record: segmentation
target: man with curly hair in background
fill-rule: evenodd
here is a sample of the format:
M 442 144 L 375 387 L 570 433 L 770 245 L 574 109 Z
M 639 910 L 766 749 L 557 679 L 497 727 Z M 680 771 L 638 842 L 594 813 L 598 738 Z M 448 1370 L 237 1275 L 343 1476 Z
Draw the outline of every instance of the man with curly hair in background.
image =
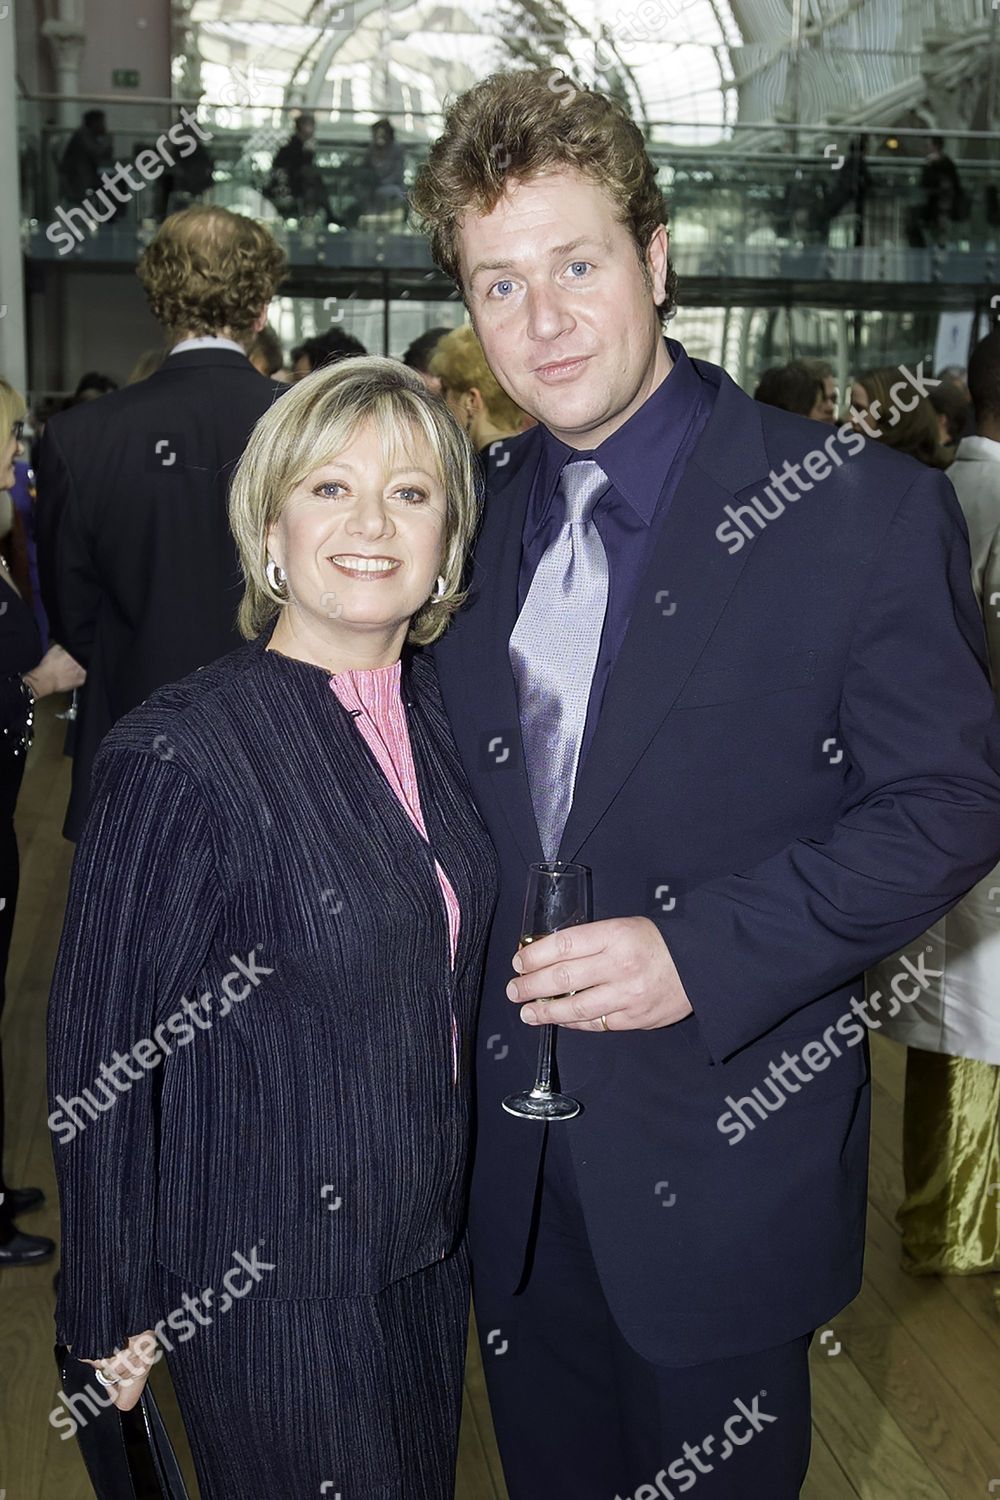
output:
M 38 462 L 38 538 L 43 596 L 58 637 L 89 672 L 77 726 L 71 795 L 64 833 L 76 838 L 87 810 L 92 761 L 101 740 L 115 721 L 160 687 L 223 655 L 240 643 L 235 624 L 242 588 L 226 507 L 229 478 L 257 420 L 286 388 L 260 375 L 246 356 L 285 271 L 285 256 L 269 232 L 251 220 L 215 206 L 196 206 L 168 217 L 140 259 L 137 271 L 154 315 L 166 331 L 170 351 L 161 368 L 145 381 L 55 416 L 46 426 Z

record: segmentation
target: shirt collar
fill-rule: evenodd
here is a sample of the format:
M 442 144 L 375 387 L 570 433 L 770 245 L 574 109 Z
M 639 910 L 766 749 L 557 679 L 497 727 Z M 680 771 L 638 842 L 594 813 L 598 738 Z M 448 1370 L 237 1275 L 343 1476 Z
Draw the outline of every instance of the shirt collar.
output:
M 1000 442 L 980 435 L 971 435 L 962 439 L 956 451 L 956 460 L 983 460 L 995 462 L 1000 461 Z
M 673 365 L 668 375 L 631 417 L 595 449 L 583 451 L 571 448 L 543 427 L 538 519 L 540 523 L 550 508 L 563 466 L 572 459 L 594 459 L 604 471 L 614 487 L 647 526 L 652 524 L 663 478 L 670 467 L 697 406 L 701 378 L 680 342 L 665 339 Z
M 174 346 L 169 352 L 168 357 L 177 354 L 207 348 L 232 350 L 246 357 L 246 348 L 231 339 L 219 336 L 202 336 L 185 339 Z

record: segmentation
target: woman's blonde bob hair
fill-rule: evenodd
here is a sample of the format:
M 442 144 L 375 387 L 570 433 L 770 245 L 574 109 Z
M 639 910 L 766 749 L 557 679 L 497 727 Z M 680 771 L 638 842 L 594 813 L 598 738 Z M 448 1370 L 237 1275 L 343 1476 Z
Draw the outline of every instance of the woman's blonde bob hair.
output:
M 25 398 L 6 380 L 0 375 L 0 444 L 5 445 L 11 437 L 14 424 L 24 419 L 26 412 Z
M 426 439 L 445 490 L 446 512 L 440 571 L 444 581 L 440 596 L 429 599 L 412 618 L 407 639 L 414 645 L 428 645 L 440 636 L 465 597 L 462 586 L 466 558 L 481 512 L 481 484 L 472 446 L 440 398 L 429 392 L 418 374 L 395 360 L 376 356 L 356 356 L 314 372 L 277 399 L 255 427 L 235 474 L 229 497 L 229 521 L 238 549 L 246 587 L 237 622 L 245 639 L 255 638 L 287 602 L 287 594 L 274 590 L 267 577 L 267 537 L 292 492 L 311 472 L 332 460 L 350 444 L 359 428 L 371 422 L 381 437 L 383 460 L 387 465 L 412 448 L 414 437 Z

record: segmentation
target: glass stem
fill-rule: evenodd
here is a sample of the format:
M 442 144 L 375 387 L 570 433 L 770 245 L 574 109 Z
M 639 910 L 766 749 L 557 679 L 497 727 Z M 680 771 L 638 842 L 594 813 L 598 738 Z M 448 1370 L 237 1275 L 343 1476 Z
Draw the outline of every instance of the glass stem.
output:
M 554 1026 L 545 1023 L 540 1029 L 540 1035 L 537 1074 L 533 1092 L 538 1093 L 552 1093 L 551 1074 Z

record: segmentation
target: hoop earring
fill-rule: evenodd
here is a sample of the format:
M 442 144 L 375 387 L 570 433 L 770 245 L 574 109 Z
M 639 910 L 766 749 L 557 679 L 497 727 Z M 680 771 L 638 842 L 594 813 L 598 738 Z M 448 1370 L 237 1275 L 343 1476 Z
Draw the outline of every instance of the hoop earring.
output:
M 439 575 L 436 584 L 435 590 L 430 597 L 429 602 L 441 602 L 445 595 L 446 589 L 446 581 L 443 575 Z
M 268 583 L 275 593 L 281 593 L 287 578 L 283 571 L 272 558 L 268 558 L 265 571 Z

